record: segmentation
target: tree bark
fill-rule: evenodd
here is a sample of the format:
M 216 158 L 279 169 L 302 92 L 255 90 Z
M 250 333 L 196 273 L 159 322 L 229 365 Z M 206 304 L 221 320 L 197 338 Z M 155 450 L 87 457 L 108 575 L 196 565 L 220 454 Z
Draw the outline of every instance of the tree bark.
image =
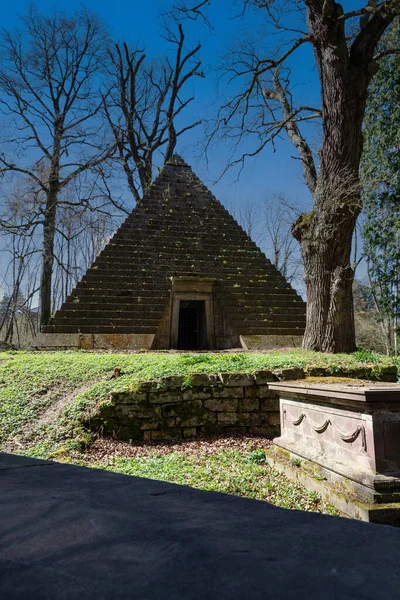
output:
M 296 224 L 295 236 L 301 231 L 301 243 L 304 266 L 304 275 L 307 292 L 307 322 L 303 345 L 305 349 L 327 352 L 350 352 L 355 350 L 355 333 L 352 289 L 354 273 L 350 265 L 351 240 L 356 219 L 356 215 L 348 216 L 345 221 L 340 222 L 336 215 L 332 215 L 332 221 L 328 223 L 323 221 L 314 215 L 305 215 Z
M 56 213 L 58 198 L 58 191 L 54 185 L 50 185 L 47 197 L 43 228 L 42 270 L 40 288 L 40 330 L 42 331 L 44 326 L 49 322 L 51 315 L 52 282 L 54 255 L 54 245 L 56 225 Z

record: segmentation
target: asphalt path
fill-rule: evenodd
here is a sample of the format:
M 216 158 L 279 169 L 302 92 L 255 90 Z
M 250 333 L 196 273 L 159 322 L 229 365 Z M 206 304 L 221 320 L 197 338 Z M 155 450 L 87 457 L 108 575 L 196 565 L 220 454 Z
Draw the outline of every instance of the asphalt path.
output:
M 195 490 L 188 487 L 79 467 L 0 454 L 0 599 L 98 600 L 137 599 L 141 600 L 242 599 L 250 600 L 267 599 L 400 599 L 400 528 L 362 523 L 340 518 L 277 508 L 267 503 L 218 493 Z

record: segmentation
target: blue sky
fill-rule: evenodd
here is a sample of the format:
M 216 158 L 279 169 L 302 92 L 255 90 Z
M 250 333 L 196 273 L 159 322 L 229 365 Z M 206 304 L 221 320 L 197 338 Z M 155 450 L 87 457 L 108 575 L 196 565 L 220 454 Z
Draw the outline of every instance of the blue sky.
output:
M 287 140 L 278 141 L 275 153 L 272 147 L 266 148 L 261 156 L 247 164 L 238 181 L 236 173 L 230 172 L 217 183 L 213 183 L 224 168 L 230 149 L 223 143 L 210 149 L 208 166 L 203 159 L 199 146 L 204 139 L 204 131 L 200 128 L 181 139 L 177 150 L 192 166 L 222 202 L 236 204 L 244 198 L 260 202 L 263 196 L 274 192 L 286 195 L 292 203 L 310 205 L 310 196 L 302 180 L 299 161 L 293 160 L 294 150 Z M 202 41 L 201 57 L 206 79 L 196 78 L 195 89 L 196 101 L 192 104 L 191 113 L 195 119 L 212 115 L 218 103 L 216 96 L 216 68 L 219 58 L 229 45 L 247 30 L 257 32 L 260 28 L 259 13 L 250 13 L 244 18 L 228 18 L 235 12 L 228 0 L 217 0 L 213 5 L 209 16 L 215 29 L 212 34 L 205 28 L 198 25 L 185 26 L 188 46 Z M 164 0 L 153 0 L 146 2 L 131 0 L 86 0 L 85 5 L 97 13 L 106 24 L 115 40 L 142 44 L 150 58 L 165 54 L 169 45 L 160 37 L 161 27 L 160 12 L 170 4 Z M 315 74 L 312 70 L 313 61 L 310 48 L 300 51 L 293 62 L 293 71 L 297 94 L 304 100 L 318 102 L 318 86 Z M 26 0 L 14 0 L 10 2 L 3 0 L 0 13 L 2 26 L 8 29 L 18 25 L 18 15 L 23 14 L 27 5 Z M 69 0 L 67 4 L 50 0 L 37 0 L 36 4 L 42 13 L 56 6 L 68 7 L 68 11 L 79 9 L 80 0 Z

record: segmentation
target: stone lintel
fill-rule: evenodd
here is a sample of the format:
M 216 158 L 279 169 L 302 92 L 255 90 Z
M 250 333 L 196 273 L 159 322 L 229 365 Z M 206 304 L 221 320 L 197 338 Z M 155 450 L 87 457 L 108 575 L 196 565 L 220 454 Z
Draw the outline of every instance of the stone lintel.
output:
M 189 294 L 194 292 L 205 293 L 212 293 L 212 289 L 215 282 L 215 278 L 203 276 L 196 274 L 191 275 L 175 275 L 170 278 L 172 282 L 172 291 L 175 293 L 187 293 Z

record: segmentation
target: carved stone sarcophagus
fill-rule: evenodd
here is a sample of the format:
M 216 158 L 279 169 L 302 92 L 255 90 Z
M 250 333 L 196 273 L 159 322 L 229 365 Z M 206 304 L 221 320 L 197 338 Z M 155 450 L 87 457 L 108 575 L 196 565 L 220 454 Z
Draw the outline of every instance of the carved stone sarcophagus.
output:
M 400 386 L 384 386 L 380 384 L 373 384 L 366 386 L 356 386 L 336 384 L 315 385 L 305 383 L 270 383 L 270 389 L 278 392 L 280 397 L 281 437 L 274 439 L 275 444 L 291 453 L 295 457 L 304 458 L 320 467 L 320 475 L 332 483 L 344 485 L 346 489 L 356 493 L 361 499 L 373 502 L 386 503 L 400 501 Z

